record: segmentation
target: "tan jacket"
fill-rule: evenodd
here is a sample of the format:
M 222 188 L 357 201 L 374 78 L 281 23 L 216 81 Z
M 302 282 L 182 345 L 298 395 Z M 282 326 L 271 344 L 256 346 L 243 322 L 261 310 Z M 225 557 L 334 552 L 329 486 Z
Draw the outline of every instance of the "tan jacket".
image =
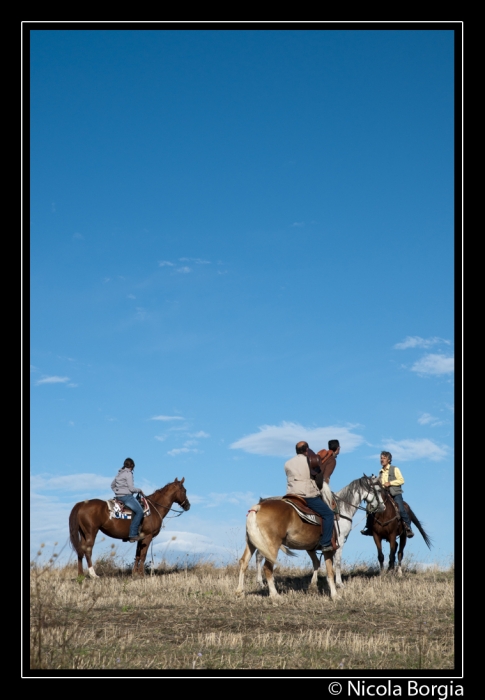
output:
M 287 493 L 302 496 L 306 498 L 320 497 L 320 492 L 314 480 L 310 479 L 310 472 L 306 455 L 297 455 L 285 463 L 285 470 L 287 478 Z

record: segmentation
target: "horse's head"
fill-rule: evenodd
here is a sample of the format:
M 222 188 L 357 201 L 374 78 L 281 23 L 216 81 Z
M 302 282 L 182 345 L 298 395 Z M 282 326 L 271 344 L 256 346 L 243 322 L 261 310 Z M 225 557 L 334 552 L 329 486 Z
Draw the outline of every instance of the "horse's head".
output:
M 369 513 L 380 513 L 384 511 L 386 506 L 385 506 L 382 495 L 382 486 L 378 477 L 372 475 L 369 477 L 364 474 L 364 479 L 368 489 L 368 493 L 365 499 L 367 505 L 366 508 Z
M 184 476 L 180 481 L 176 477 L 173 484 L 176 488 L 173 495 L 174 497 L 174 501 L 182 507 L 184 511 L 188 511 L 190 508 L 190 503 L 187 497 L 186 490 L 183 484 L 185 480 Z

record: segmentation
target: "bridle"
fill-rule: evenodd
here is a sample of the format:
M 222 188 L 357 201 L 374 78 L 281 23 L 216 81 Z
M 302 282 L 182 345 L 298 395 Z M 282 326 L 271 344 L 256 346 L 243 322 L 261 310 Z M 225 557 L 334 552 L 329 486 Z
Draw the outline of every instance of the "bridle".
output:
M 184 510 L 179 511 L 163 504 L 153 501 L 145 496 L 148 503 L 153 506 L 159 516 L 163 521 L 163 518 L 155 506 L 156 505 L 164 509 L 168 512 L 173 512 L 177 515 L 167 517 L 165 514 L 165 517 L 168 519 L 178 517 L 187 511 L 184 509 L 184 505 L 189 502 L 186 497 L 183 502 L 178 505 Z

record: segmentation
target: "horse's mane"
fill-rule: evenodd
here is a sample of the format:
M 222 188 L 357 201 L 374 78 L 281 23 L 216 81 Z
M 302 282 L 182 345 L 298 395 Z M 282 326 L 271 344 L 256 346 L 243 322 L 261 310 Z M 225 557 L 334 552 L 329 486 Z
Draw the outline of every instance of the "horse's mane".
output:
M 169 489 L 167 488 L 171 486 L 176 482 L 169 482 L 164 486 L 160 488 L 155 490 L 154 493 L 158 493 L 162 494 L 166 492 Z
M 343 500 L 349 499 L 354 493 L 356 489 L 356 485 L 362 485 L 362 478 L 353 481 L 349 484 L 336 493 L 335 495 Z

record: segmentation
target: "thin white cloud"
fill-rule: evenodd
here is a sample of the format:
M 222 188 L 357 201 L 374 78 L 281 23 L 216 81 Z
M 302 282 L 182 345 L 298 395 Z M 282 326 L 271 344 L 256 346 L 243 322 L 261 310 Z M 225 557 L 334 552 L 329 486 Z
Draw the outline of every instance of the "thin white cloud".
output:
M 129 294 L 128 293 L 127 298 L 132 299 L 136 299 L 136 296 L 132 294 Z
M 209 508 L 218 507 L 225 503 L 228 503 L 232 505 L 237 505 L 250 506 L 259 500 L 253 493 L 249 491 L 247 492 L 212 493 L 210 493 L 204 500 L 203 506 L 204 505 Z
M 423 413 L 418 419 L 418 423 L 422 425 L 426 425 L 436 420 L 436 418 L 430 414 L 428 413 Z
M 167 435 L 160 435 L 158 436 L 154 436 L 154 438 L 158 441 L 162 442 L 166 440 L 167 439 Z
M 158 415 L 159 416 L 154 416 L 149 420 L 165 421 L 184 420 L 184 418 L 180 416 L 176 416 Z
M 364 442 L 364 438 L 351 430 L 357 426 L 351 425 L 347 427 L 328 426 L 326 427 L 308 428 L 294 422 L 282 422 L 280 426 L 270 425 L 264 425 L 259 428 L 259 432 L 251 434 L 240 439 L 230 445 L 230 449 L 241 449 L 249 453 L 254 454 L 285 457 L 295 454 L 295 444 L 300 441 L 307 441 L 314 451 L 326 448 L 330 439 L 339 439 L 342 453 L 351 452 Z
M 197 431 L 199 432 L 189 434 L 189 437 L 196 438 L 209 438 L 210 436 L 209 434 L 203 431 Z
M 73 239 L 84 240 L 84 236 L 81 234 L 77 232 L 73 234 Z
M 112 477 L 103 477 L 96 474 L 86 473 L 63 476 L 36 475 L 31 477 L 31 489 L 34 491 L 54 490 L 52 491 L 86 492 L 94 489 L 105 490 L 109 490 L 112 481 Z
M 189 273 L 191 272 L 191 268 L 187 266 L 182 266 L 184 267 L 177 268 L 176 272 L 177 271 L 179 273 L 185 273 L 183 274 Z
M 174 266 L 174 262 L 173 264 L 172 262 L 163 260 L 164 261 L 159 261 L 159 265 L 160 267 L 169 266 Z
M 439 375 L 454 373 L 454 356 L 446 356 L 442 354 L 429 354 L 424 356 L 411 367 L 411 371 L 415 372 L 422 375 Z
M 179 454 L 192 452 L 193 453 L 202 453 L 202 451 L 197 449 L 185 447 L 181 447 L 183 448 L 175 448 L 167 452 L 167 454 L 171 456 L 175 456 Z
M 443 425 L 445 421 L 441 421 L 436 417 L 428 413 L 423 413 L 418 419 L 418 423 L 422 425 L 430 425 L 431 427 L 435 427 L 441 425 Z
M 304 226 L 304 222 L 294 222 L 292 225 L 292 227 L 302 227 Z
M 211 264 L 211 262 L 207 260 L 196 258 L 183 257 L 178 259 L 181 262 L 193 262 L 196 264 Z
M 393 457 L 393 462 L 401 462 L 420 460 L 440 461 L 446 458 L 449 453 L 449 447 L 445 445 L 439 445 L 428 439 L 411 439 L 396 441 L 391 438 L 382 441 L 384 448 L 392 453 Z
M 402 350 L 410 348 L 428 348 L 434 345 L 439 344 L 450 344 L 450 341 L 437 337 L 425 339 L 418 336 L 407 336 L 404 341 L 401 342 L 394 345 L 394 349 L 398 349 Z
M 36 385 L 49 384 L 61 383 L 65 383 L 69 381 L 70 377 L 50 376 L 46 376 L 36 381 Z

